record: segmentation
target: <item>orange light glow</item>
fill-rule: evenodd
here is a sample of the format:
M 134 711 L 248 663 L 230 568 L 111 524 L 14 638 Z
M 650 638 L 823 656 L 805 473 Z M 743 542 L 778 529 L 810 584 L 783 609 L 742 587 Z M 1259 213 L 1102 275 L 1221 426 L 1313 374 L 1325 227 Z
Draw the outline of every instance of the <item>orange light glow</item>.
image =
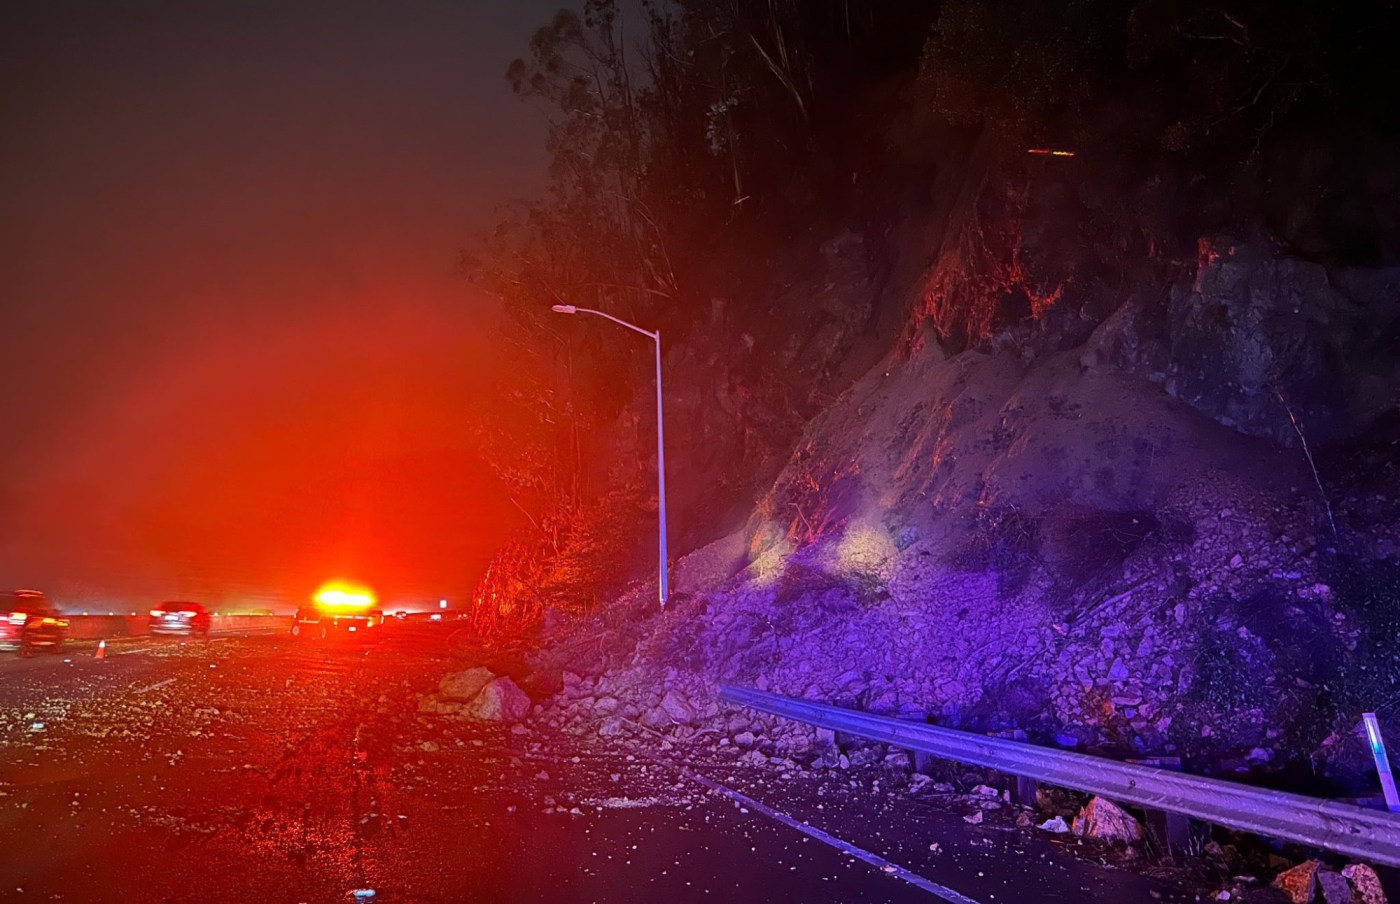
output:
M 374 594 L 368 588 L 341 582 L 331 582 L 323 586 L 315 595 L 314 599 L 319 608 L 332 611 L 354 610 L 358 611 L 373 607 L 376 601 Z
M 1027 150 L 1028 154 L 1043 155 L 1061 157 L 1073 157 L 1077 154 L 1072 151 L 1044 148 L 1032 148 Z

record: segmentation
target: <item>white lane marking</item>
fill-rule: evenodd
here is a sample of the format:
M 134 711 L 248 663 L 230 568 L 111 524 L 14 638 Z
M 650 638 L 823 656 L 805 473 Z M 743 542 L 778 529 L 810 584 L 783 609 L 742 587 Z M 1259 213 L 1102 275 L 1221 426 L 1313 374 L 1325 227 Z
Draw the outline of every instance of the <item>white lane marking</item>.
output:
M 146 687 L 137 690 L 133 693 L 139 694 L 143 694 L 148 692 L 174 683 L 176 679 L 172 677 L 155 683 Z
M 878 868 L 882 871 L 954 904 L 980 904 L 975 900 L 927 879 L 878 855 L 855 846 L 806 823 L 801 822 L 786 814 L 765 805 L 736 791 L 689 770 L 682 770 L 690 778 L 760 813 Z

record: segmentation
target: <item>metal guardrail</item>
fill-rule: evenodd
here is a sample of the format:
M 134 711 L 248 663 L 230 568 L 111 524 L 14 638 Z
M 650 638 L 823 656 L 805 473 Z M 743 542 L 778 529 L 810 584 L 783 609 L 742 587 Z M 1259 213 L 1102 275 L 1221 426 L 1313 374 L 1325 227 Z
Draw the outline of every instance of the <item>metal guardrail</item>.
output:
M 144 613 L 138 616 L 63 614 L 63 618 L 68 622 L 68 638 L 74 640 L 90 640 L 145 636 L 149 636 L 149 617 Z M 219 615 L 211 617 L 211 632 L 215 634 L 240 631 L 282 631 L 290 629 L 292 618 L 288 616 L 241 615 Z
M 1299 843 L 1391 866 L 1400 866 L 1400 815 L 1290 793 L 1251 787 L 1225 781 L 978 735 L 921 723 L 904 721 L 777 694 L 722 685 L 719 699 L 786 718 L 931 755 L 937 758 L 981 766 L 1155 810 L 1177 813 L 1217 825 Z

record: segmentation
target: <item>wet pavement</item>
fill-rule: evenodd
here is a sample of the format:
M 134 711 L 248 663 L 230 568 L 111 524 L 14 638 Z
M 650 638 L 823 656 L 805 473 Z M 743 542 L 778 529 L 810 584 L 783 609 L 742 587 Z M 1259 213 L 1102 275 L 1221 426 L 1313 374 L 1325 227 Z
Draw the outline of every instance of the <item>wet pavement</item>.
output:
M 362 646 L 306 644 L 281 636 L 113 644 L 99 663 L 89 646 L 30 660 L 0 658 L 0 897 L 7 900 L 252 901 L 342 901 L 359 889 L 376 901 L 814 901 L 1109 901 L 1194 900 L 1194 893 L 1093 862 L 1066 849 L 1079 842 L 1003 824 L 968 825 L 958 811 L 909 798 L 873 779 L 842 772 L 786 774 L 659 747 L 655 739 L 578 738 L 531 725 L 500 729 L 418 714 L 417 702 L 446 672 L 463 666 L 448 653 L 447 626 L 392 624 L 379 643 Z

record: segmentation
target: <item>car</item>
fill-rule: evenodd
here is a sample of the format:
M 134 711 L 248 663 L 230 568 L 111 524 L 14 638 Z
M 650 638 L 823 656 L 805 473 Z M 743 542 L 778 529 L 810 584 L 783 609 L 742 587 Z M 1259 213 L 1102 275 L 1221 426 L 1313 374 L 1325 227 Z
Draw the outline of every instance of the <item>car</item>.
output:
M 60 651 L 67 635 L 68 623 L 41 592 L 33 590 L 19 590 L 6 594 L 0 604 L 0 650 L 16 650 L 27 658 L 43 648 L 53 652 Z
M 360 589 L 347 590 L 333 584 L 319 592 L 312 601 L 299 607 L 293 621 L 291 632 L 294 637 L 314 639 L 328 639 L 332 637 L 357 635 L 366 639 L 372 630 L 385 622 L 383 610 L 376 607 L 373 593 Z
M 399 620 L 403 620 L 407 618 L 408 613 L 404 610 L 400 610 L 395 613 L 395 618 Z
M 207 608 L 197 602 L 183 601 L 170 601 L 150 610 L 149 615 L 149 630 L 151 634 L 180 635 L 208 638 L 211 626 L 211 617 Z
M 291 630 L 293 637 L 324 639 L 339 635 L 350 635 L 366 632 L 384 623 L 383 610 L 369 609 L 362 611 L 328 611 L 325 607 L 309 604 L 301 607 L 297 610 Z

